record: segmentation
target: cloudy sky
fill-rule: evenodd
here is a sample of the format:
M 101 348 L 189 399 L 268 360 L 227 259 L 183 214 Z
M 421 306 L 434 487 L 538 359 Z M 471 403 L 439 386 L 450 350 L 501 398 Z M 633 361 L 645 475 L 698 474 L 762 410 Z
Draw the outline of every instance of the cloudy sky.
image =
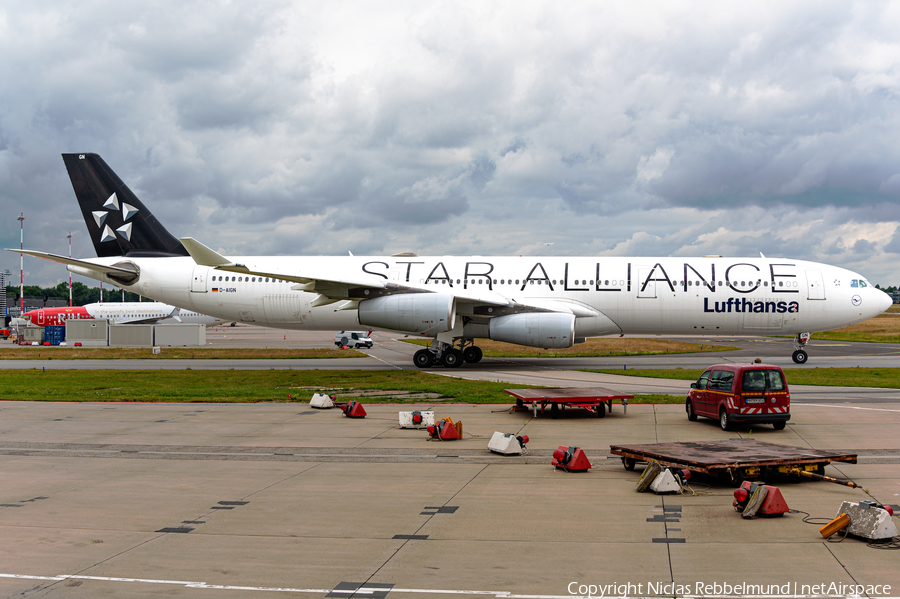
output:
M 98 152 L 175 236 L 192 236 L 225 254 L 239 255 L 382 254 L 409 251 L 425 254 L 675 255 L 778 256 L 819 261 L 850 268 L 883 285 L 900 285 L 900 41 L 900 4 L 872 2 L 671 3 L 595 2 L 182 2 L 36 1 L 0 6 L 0 241 L 4 247 L 19 247 L 19 213 L 25 213 L 25 246 L 65 254 L 70 230 L 75 256 L 95 256 L 60 156 L 62 152 Z M 26 283 L 55 284 L 68 276 L 62 267 L 26 257 Z M 18 271 L 19 256 L 9 253 L 0 267 Z

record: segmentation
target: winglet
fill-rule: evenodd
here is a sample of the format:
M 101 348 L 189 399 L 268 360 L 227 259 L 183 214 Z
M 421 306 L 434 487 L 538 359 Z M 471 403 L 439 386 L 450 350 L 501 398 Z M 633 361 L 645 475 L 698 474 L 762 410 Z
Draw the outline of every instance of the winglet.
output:
M 179 238 L 179 240 L 197 264 L 203 266 L 218 267 L 239 266 L 198 241 L 189 237 Z

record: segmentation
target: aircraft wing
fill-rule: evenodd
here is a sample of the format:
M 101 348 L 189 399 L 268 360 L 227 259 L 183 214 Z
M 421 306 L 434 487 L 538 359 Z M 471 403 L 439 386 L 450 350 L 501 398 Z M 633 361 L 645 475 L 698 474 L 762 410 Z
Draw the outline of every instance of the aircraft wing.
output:
M 273 278 L 295 282 L 294 290 L 319 293 L 319 297 L 312 301 L 312 307 L 345 301 L 340 310 L 355 309 L 359 301 L 385 295 L 411 293 L 452 293 L 463 304 L 461 312 L 486 316 L 490 313 L 478 308 L 504 307 L 516 312 L 556 312 L 573 314 L 577 317 L 592 317 L 601 314 L 587 305 L 572 300 L 532 299 L 521 302 L 494 291 L 478 289 L 444 288 L 438 289 L 420 284 L 391 282 L 377 276 L 365 277 L 335 277 L 333 273 L 316 272 L 302 268 L 290 272 L 269 267 L 260 267 L 251 263 L 245 264 L 236 263 L 194 239 L 187 237 L 179 240 L 197 264 L 225 271 Z
M 195 239 L 187 237 L 179 239 L 197 264 L 225 271 L 280 279 L 297 283 L 292 289 L 302 291 L 319 293 L 320 297 L 313 301 L 312 306 L 324 305 L 343 300 L 351 300 L 355 302 L 384 295 L 408 293 L 435 293 L 436 289 L 421 285 L 391 282 L 377 276 L 365 277 L 335 277 L 333 273 L 316 272 L 303 268 L 289 271 L 258 266 L 251 263 L 244 264 L 236 263 L 216 252 Z M 455 289 L 450 291 L 459 300 L 494 306 L 507 306 L 511 301 L 500 294 L 490 291 Z M 356 308 L 354 305 L 341 308 L 346 309 Z

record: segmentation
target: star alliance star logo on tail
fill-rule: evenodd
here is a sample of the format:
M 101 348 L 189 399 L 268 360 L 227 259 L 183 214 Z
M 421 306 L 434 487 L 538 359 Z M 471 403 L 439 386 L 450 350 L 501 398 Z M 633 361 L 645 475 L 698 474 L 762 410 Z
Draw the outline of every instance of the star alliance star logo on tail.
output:
M 111 211 L 120 209 L 119 202 L 116 194 L 114 191 L 102 206 L 108 211 L 92 211 L 92 215 L 99 229 L 102 229 L 100 242 L 114 241 L 117 237 L 109 225 L 104 224 Z M 136 208 L 127 203 L 122 202 L 121 207 L 123 219 L 126 223 L 114 231 L 130 243 L 133 223 L 126 222 L 139 212 Z

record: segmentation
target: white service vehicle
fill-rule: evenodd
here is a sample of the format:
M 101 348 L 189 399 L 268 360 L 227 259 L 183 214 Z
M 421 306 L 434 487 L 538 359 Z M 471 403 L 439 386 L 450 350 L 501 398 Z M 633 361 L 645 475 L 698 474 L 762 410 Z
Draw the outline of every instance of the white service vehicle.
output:
M 353 331 L 340 331 L 335 334 L 334 342 L 337 347 L 345 347 L 358 348 L 362 347 L 371 348 L 373 345 L 373 340 L 368 336 L 369 332 Z

